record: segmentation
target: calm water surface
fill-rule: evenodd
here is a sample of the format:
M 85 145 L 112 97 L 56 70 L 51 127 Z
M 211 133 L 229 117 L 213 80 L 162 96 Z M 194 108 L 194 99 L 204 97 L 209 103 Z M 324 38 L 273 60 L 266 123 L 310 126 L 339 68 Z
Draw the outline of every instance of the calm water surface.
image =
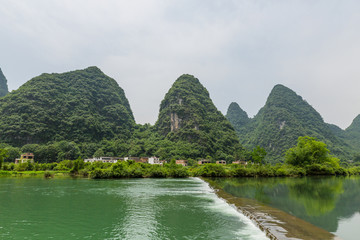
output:
M 205 182 L 197 178 L 183 179 L 150 179 L 116 180 L 63 179 L 17 178 L 0 178 L 0 239 L 147 239 L 266 239 L 265 234 L 255 227 L 253 223 L 222 200 L 218 198 Z
M 352 177 L 317 177 L 295 178 L 261 178 L 217 179 L 214 180 L 216 185 L 232 195 L 237 197 L 254 199 L 268 205 L 282 210 L 335 234 L 345 240 L 356 240 L 360 239 L 360 176 L 354 176 Z

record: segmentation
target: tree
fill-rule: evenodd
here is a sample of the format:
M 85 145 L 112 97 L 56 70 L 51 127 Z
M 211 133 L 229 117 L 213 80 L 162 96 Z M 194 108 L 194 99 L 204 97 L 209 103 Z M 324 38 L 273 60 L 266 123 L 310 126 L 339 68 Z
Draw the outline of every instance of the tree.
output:
M 7 150 L 3 149 L 0 149 L 0 169 L 2 169 L 2 165 L 5 157 L 6 159 L 7 156 Z
M 264 159 L 267 153 L 264 148 L 260 147 L 261 146 L 256 146 L 251 153 L 252 161 L 253 159 L 254 163 L 260 164 L 263 163 L 263 159 Z
M 339 160 L 330 154 L 330 152 L 327 148 L 326 144 L 320 141 L 317 141 L 316 138 L 305 136 L 303 137 L 299 137 L 298 140 L 297 145 L 289 149 L 285 154 L 285 162 L 292 165 L 299 166 L 304 166 L 314 164 L 321 164 L 328 165 L 332 167 L 339 167 Z
M 77 157 L 79 158 L 73 161 L 73 168 L 69 171 L 72 173 L 78 173 L 79 171 L 80 170 L 84 168 L 84 161 L 81 157 Z

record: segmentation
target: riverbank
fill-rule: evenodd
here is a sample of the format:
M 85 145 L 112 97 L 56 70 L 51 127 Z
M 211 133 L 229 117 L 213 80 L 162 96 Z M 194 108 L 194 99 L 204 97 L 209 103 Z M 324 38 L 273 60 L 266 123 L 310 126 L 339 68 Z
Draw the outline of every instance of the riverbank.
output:
M 32 176 L 43 175 L 46 177 L 51 177 L 63 174 L 68 174 L 96 179 L 136 178 L 174 178 L 197 177 L 293 177 L 304 176 L 327 175 L 336 175 L 340 176 L 355 175 L 360 175 L 360 167 L 352 167 L 348 168 L 338 167 L 335 168 L 330 166 L 317 164 L 308 165 L 304 167 L 296 167 L 288 164 L 266 165 L 250 164 L 246 165 L 232 164 L 224 165 L 211 163 L 209 164 L 190 166 L 183 166 L 172 162 L 159 165 L 144 163 L 137 163 L 133 161 L 126 161 L 115 163 L 104 163 L 100 162 L 90 163 L 85 163 L 81 160 L 75 160 L 73 161 L 67 160 L 59 163 L 43 164 L 36 163 L 34 164 L 27 163 L 14 165 L 4 165 L 2 171 L 0 171 L 0 176 Z

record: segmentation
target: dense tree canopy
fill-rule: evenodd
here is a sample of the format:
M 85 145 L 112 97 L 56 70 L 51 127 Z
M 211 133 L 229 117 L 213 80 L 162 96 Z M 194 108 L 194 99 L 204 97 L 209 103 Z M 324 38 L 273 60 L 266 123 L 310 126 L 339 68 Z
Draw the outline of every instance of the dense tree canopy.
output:
M 175 82 L 166 95 L 160 106 L 159 118 L 154 127 L 156 132 L 166 140 L 177 143 L 175 145 L 180 151 L 189 152 L 192 157 L 198 157 L 210 155 L 215 158 L 229 158 L 229 155 L 234 156 L 235 153 L 242 150 L 235 132 L 229 121 L 223 115 L 215 106 L 210 98 L 209 93 L 195 77 L 191 75 L 181 75 Z
M 4 75 L 0 67 L 0 97 L 1 97 L 5 96 L 8 92 L 7 80 Z
M 332 167 L 339 167 L 339 159 L 335 158 L 334 156 L 330 155 L 330 151 L 327 148 L 326 144 L 320 141 L 318 141 L 312 137 L 305 136 L 300 138 L 299 136 L 298 141 L 296 146 L 288 150 L 285 155 L 285 159 L 286 163 L 297 166 L 303 166 L 303 167 L 308 165 L 315 164 L 328 165 Z
M 290 89 L 281 85 L 276 85 L 271 92 L 264 107 L 259 111 L 257 115 L 246 124 L 240 127 L 234 124 L 236 130 L 243 145 L 248 148 L 253 148 L 258 145 L 264 148 L 268 154 L 266 158 L 270 162 L 275 162 L 282 161 L 284 152 L 292 146 L 296 144 L 298 137 L 303 136 L 308 136 L 315 137 L 320 140 L 325 142 L 336 156 L 340 157 L 345 160 L 350 160 L 353 150 L 343 139 L 339 138 L 334 134 L 329 125 L 324 122 L 320 114 L 300 96 Z M 234 115 L 229 115 L 231 122 L 235 123 Z
M 78 142 L 98 142 L 103 139 L 122 138 L 127 138 L 131 136 L 131 132 L 135 123 L 133 115 L 128 102 L 123 91 L 114 80 L 107 76 L 95 67 L 86 68 L 88 69 L 69 72 L 61 74 L 44 74 L 29 81 L 22 86 L 17 90 L 0 99 L 0 141 L 8 143 L 17 146 L 33 143 L 46 143 L 50 141 L 55 141 L 68 140 Z

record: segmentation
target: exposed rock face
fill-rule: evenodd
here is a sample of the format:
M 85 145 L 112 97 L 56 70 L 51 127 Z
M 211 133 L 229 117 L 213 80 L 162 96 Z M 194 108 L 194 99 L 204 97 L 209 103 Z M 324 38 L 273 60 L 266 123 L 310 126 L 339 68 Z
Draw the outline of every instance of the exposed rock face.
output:
M 177 113 L 172 113 L 170 114 L 171 118 L 170 117 L 171 125 L 171 131 L 175 131 L 179 129 L 180 128 L 180 124 L 181 120 L 178 116 Z
M 210 98 L 208 91 L 204 87 L 194 76 L 185 74 L 179 77 L 172 86 L 161 103 L 160 108 L 159 117 L 154 127 L 155 130 L 166 138 L 172 141 L 183 141 L 198 144 L 207 149 L 206 152 L 221 151 L 229 154 L 229 149 L 234 149 L 235 145 L 239 144 L 236 134 L 230 123 L 215 106 Z M 225 142 L 221 145 L 223 149 L 215 149 L 215 147 L 220 140 Z
M 7 93 L 8 95 L 8 89 L 7 80 L 4 75 L 0 67 L 0 97 L 2 97 L 6 95 Z

